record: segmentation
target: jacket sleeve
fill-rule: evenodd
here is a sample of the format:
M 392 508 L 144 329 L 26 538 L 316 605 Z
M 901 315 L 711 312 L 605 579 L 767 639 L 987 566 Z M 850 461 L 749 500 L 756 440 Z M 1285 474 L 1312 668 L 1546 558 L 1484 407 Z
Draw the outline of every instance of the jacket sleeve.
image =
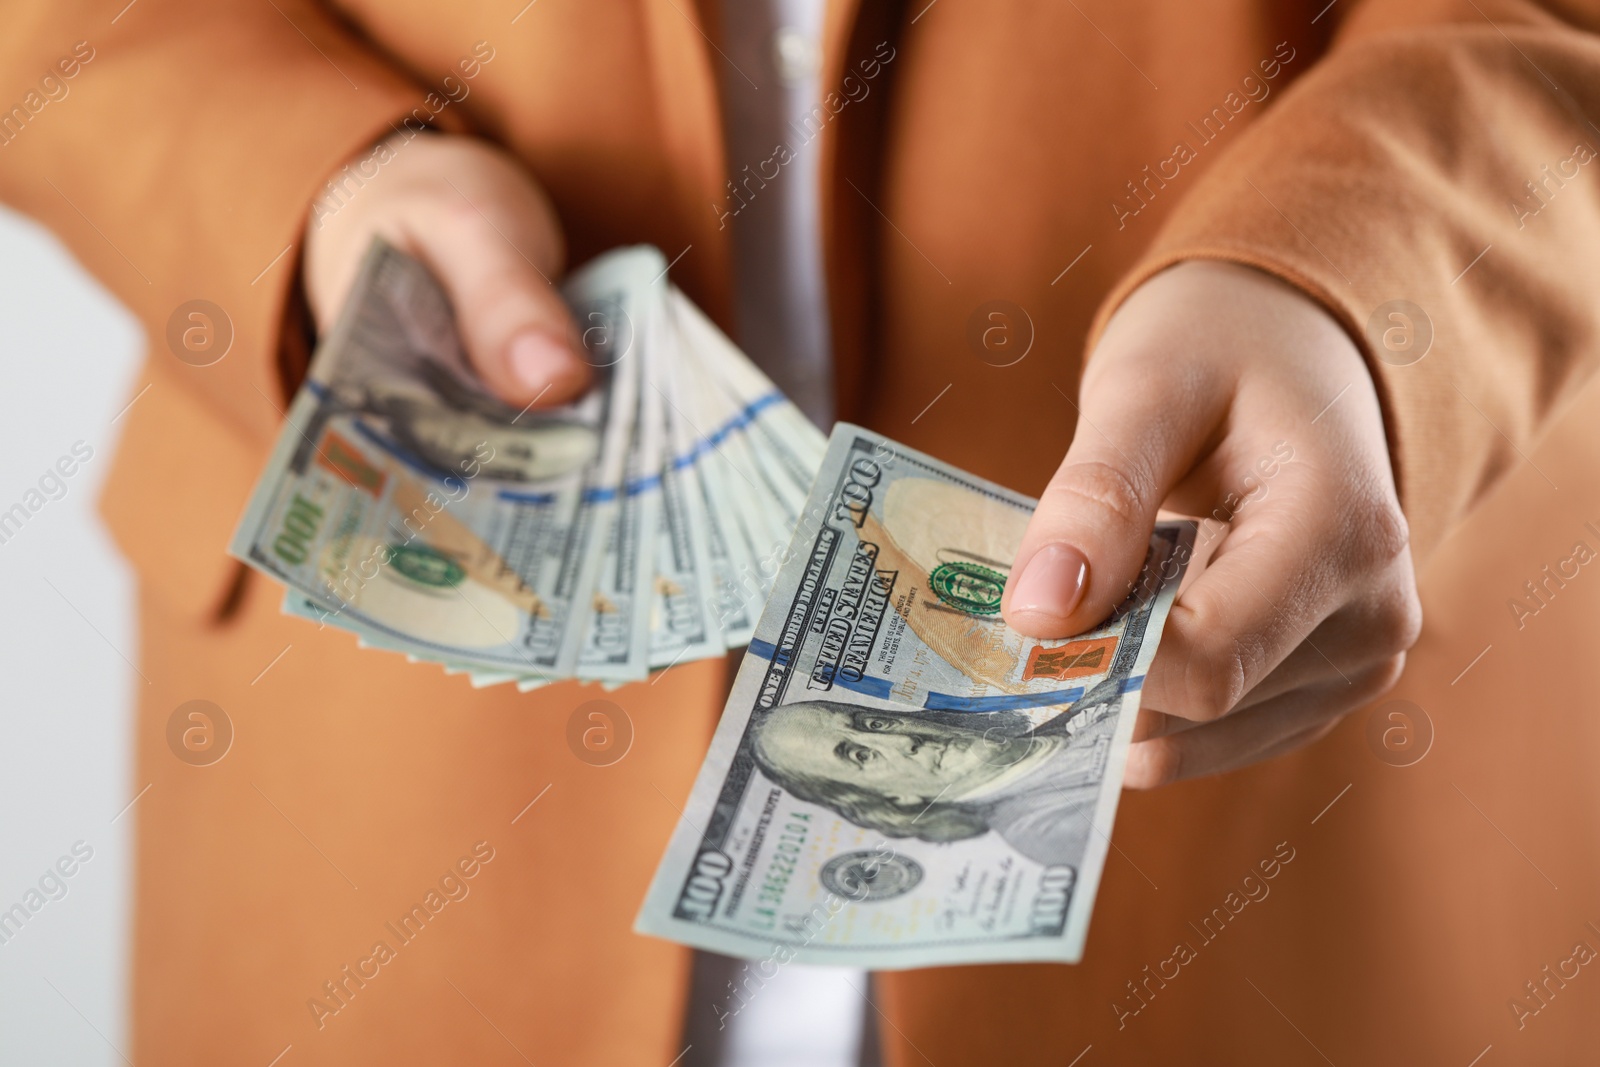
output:
M 1150 251 L 1102 305 L 1090 342 L 1130 291 L 1159 270 L 1189 258 L 1226 260 L 1259 267 L 1300 287 L 1324 305 L 1363 348 L 1383 402 L 1395 469 L 1419 564 L 1502 473 L 1528 460 L 1542 429 L 1593 371 L 1600 353 L 1600 39 L 1594 35 L 1600 12 L 1579 13 L 1518 0 L 1368 0 L 1349 11 L 1325 56 L 1218 159 L 1175 208 Z
M 344 162 L 414 113 L 427 117 L 427 89 L 414 83 L 317 4 L 306 0 L 113 0 L 99 3 L 13 0 L 0 47 L 0 198 L 52 229 L 90 270 L 147 324 L 151 345 L 151 389 L 197 390 L 220 421 L 258 442 L 271 438 L 286 400 L 279 366 L 286 310 L 294 306 L 301 237 L 312 203 Z M 232 346 L 218 363 L 198 368 L 165 350 L 175 311 L 193 299 L 219 305 L 232 325 Z M 179 314 L 176 334 L 194 323 Z

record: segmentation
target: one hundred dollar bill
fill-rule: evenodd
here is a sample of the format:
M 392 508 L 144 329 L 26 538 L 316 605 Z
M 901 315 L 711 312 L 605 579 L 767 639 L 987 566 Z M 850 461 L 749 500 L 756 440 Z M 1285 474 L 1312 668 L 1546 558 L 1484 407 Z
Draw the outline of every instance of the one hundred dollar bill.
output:
M 1013 632 L 998 616 L 1009 567 L 1036 502 L 855 426 L 836 427 L 694 788 L 638 918 L 638 930 L 718 952 L 755 958 L 888 969 L 992 961 L 1079 961 L 1106 856 L 1139 694 L 1192 547 L 1193 523 L 1158 524 L 1142 574 L 1129 598 L 1098 629 L 1069 639 L 1041 641 Z
M 632 327 L 645 335 L 633 380 L 635 411 L 620 478 L 614 489 L 603 540 L 596 540 L 598 567 L 593 576 L 590 600 L 575 673 L 584 678 L 613 682 L 644 680 L 649 674 L 649 636 L 651 580 L 655 570 L 654 536 L 659 520 L 661 473 L 664 456 L 664 406 L 655 382 L 665 371 L 661 366 L 663 310 L 657 288 L 646 284 L 635 301 L 640 318 Z
M 233 554 L 280 580 L 373 645 L 514 675 L 543 676 L 558 669 L 564 646 L 575 659 L 574 599 L 587 567 L 598 569 L 577 531 L 619 480 L 636 393 L 637 359 L 625 346 L 626 330 L 615 331 L 616 354 L 600 347 L 597 363 L 614 354 L 598 385 L 576 404 L 548 411 L 517 411 L 484 391 L 467 364 L 445 296 L 421 263 L 378 241 L 366 259 L 350 305 L 322 347 L 229 547 Z M 626 323 L 636 312 L 628 308 L 660 257 L 654 249 L 610 258 L 571 279 L 566 292 L 576 311 Z
M 726 547 L 720 542 L 720 528 L 709 513 L 696 454 L 694 434 L 673 398 L 679 388 L 674 375 L 661 375 L 651 380 L 652 390 L 659 394 L 664 436 L 668 453 L 661 470 L 659 519 L 655 536 L 655 560 L 649 612 L 649 666 L 656 669 L 718 655 L 725 651 L 725 618 L 737 624 L 753 621 L 755 611 L 741 612 L 739 604 L 725 610 L 718 597 L 718 559 L 726 570 Z M 675 367 L 680 361 L 676 332 L 663 330 L 663 363 Z
M 283 611 L 356 634 L 361 647 L 395 652 L 466 677 L 474 687 L 513 683 L 524 692 L 570 678 L 614 688 L 683 662 L 712 658 L 749 640 L 825 445 L 820 433 L 671 282 L 660 250 L 640 246 L 609 251 L 569 277 L 562 288 L 596 372 L 594 389 L 577 402 L 555 409 L 509 407 L 483 387 L 467 361 L 447 294 L 422 263 L 377 240 L 330 335 L 323 339 L 229 550 L 288 586 Z

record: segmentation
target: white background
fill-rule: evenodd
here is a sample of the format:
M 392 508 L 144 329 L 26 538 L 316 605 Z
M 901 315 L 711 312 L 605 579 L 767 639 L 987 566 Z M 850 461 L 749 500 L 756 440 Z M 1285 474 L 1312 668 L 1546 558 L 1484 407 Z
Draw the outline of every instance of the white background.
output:
M 69 480 L 65 497 L 46 503 L 0 550 L 0 912 L 20 902 L 44 872 L 82 840 L 94 853 L 68 880 L 66 897 L 48 901 L 0 950 L 0 1064 L 83 1066 L 121 1064 L 126 1047 L 124 1014 L 131 815 L 117 816 L 132 798 L 128 758 L 133 688 L 143 684 L 122 657 L 137 662 L 130 577 L 93 511 L 120 426 L 111 421 L 127 401 L 144 345 L 137 322 L 80 268 L 48 233 L 16 214 L 0 209 L 0 502 L 0 512 L 17 503 L 76 441 L 84 441 L 95 453 Z

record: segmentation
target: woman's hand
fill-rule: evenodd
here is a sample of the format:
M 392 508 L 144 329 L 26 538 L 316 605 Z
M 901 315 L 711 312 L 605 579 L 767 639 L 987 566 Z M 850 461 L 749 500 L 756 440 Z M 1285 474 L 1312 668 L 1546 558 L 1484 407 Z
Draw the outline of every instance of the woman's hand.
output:
M 341 307 L 374 235 L 423 260 L 440 280 L 452 301 L 469 359 L 486 385 L 509 404 L 549 406 L 572 400 L 587 388 L 591 375 L 569 314 L 553 284 L 565 257 L 559 225 L 548 199 L 527 172 L 506 153 L 472 137 L 425 133 L 393 136 L 362 157 L 377 163 L 377 174 L 358 187 L 343 187 L 338 207 L 319 206 L 308 226 L 304 257 L 306 295 L 319 326 L 326 327 Z
M 1133 293 L 1114 316 L 1086 366 L 1076 437 L 1027 529 L 1003 603 L 1005 618 L 1015 629 L 1039 637 L 1062 637 L 1092 628 L 1126 596 L 1140 568 L 1158 508 L 1231 520 L 1210 564 L 1179 597 L 1145 685 L 1124 784 L 1139 789 L 1236 768 L 1306 745 L 1394 684 L 1421 625 L 1421 610 L 1375 388 L 1359 350 L 1330 315 L 1304 294 L 1265 274 L 1229 263 L 1189 262 L 1160 273 Z

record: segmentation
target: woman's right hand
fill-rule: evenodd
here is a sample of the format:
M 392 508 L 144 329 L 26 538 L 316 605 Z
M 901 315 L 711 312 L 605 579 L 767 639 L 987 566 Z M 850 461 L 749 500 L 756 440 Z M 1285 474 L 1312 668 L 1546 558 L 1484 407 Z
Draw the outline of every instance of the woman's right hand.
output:
M 337 197 L 317 202 L 308 223 L 304 255 L 305 292 L 319 328 L 326 328 L 342 306 L 374 235 L 426 263 L 443 285 L 454 306 L 468 358 L 487 387 L 510 405 L 547 407 L 576 399 L 592 379 L 572 319 L 554 283 L 562 270 L 564 250 L 559 224 L 548 198 L 520 164 L 504 152 L 474 137 L 429 132 L 396 134 L 361 155 L 363 173 L 378 172 L 358 186 L 352 180 L 339 187 Z

